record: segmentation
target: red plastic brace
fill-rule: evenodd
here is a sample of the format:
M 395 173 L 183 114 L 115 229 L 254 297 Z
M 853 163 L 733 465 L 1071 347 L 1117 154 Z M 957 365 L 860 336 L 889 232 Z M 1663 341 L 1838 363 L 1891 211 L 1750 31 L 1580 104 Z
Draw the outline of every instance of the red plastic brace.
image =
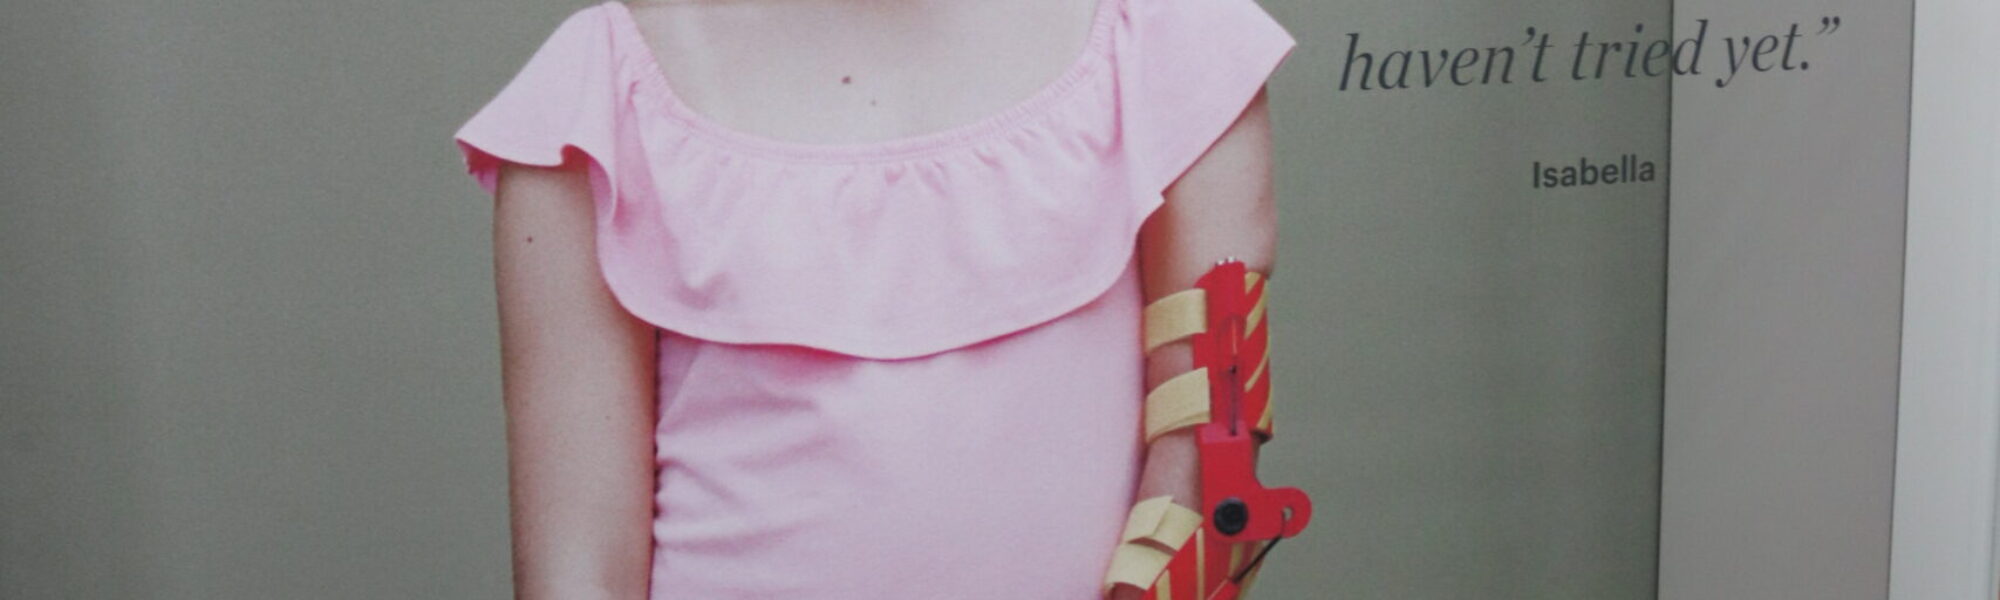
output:
M 1246 266 L 1238 260 L 1220 262 L 1196 283 L 1204 290 L 1208 314 L 1206 330 L 1191 337 L 1195 368 L 1208 368 L 1210 391 L 1210 421 L 1197 427 L 1202 523 L 1201 535 L 1182 546 L 1168 564 L 1170 590 L 1160 590 L 1158 580 L 1144 598 L 1199 598 L 1209 600 L 1234 600 L 1241 593 L 1244 578 L 1258 567 L 1264 553 L 1281 538 L 1295 536 L 1309 524 L 1312 513 L 1310 497 L 1296 487 L 1265 488 L 1255 475 L 1255 448 L 1269 436 L 1255 427 L 1269 405 L 1270 373 L 1266 373 L 1247 391 L 1242 384 L 1266 357 L 1269 330 L 1261 319 L 1254 331 L 1244 332 L 1248 317 L 1265 290 L 1261 278 L 1254 289 L 1246 289 Z M 1267 542 L 1251 556 L 1244 556 L 1245 542 Z

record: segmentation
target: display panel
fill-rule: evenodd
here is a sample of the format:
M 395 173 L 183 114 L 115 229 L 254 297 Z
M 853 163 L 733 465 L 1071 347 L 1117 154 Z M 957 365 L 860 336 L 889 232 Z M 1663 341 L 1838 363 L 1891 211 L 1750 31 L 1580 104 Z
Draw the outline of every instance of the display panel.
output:
M 1265 3 L 1303 42 L 1273 84 L 1278 146 L 1281 246 L 1275 276 L 1276 409 L 1287 432 L 1265 451 L 1267 479 L 1301 486 L 1316 496 L 1314 527 L 1273 554 L 1259 593 L 1275 598 L 1393 598 L 1644 599 L 1655 594 L 1665 269 L 1669 91 L 1675 38 L 1667 1 L 1437 0 L 1310 2 L 1272 0 Z

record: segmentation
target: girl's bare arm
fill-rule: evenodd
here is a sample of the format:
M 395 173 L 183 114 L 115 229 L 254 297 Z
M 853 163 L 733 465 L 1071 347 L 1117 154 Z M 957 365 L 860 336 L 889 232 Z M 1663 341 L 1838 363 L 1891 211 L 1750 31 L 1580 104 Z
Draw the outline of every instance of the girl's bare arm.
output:
M 579 161 L 557 168 L 503 164 L 498 179 L 493 236 L 508 450 L 514 584 L 516 599 L 641 599 L 647 594 L 651 553 L 655 347 L 654 329 L 626 312 L 615 300 L 599 272 L 594 247 L 594 215 L 589 185 Z
M 1143 227 L 1138 238 L 1144 302 L 1150 303 L 1169 294 L 1189 288 L 1219 260 L 1232 257 L 1243 261 L 1249 269 L 1270 275 L 1275 257 L 1277 224 L 1272 179 L 1271 125 L 1266 94 L 1261 90 L 1235 123 L 1203 156 L 1166 191 L 1166 201 Z M 1196 509 L 1199 502 L 1198 460 L 1192 427 L 1163 435 L 1148 448 L 1137 499 L 1171 494 L 1177 504 Z M 1147 357 L 1146 388 L 1150 390 L 1171 377 L 1192 370 L 1193 358 L 1186 340 L 1164 345 Z M 1111 597 L 1120 600 L 1138 598 L 1141 590 L 1121 585 Z

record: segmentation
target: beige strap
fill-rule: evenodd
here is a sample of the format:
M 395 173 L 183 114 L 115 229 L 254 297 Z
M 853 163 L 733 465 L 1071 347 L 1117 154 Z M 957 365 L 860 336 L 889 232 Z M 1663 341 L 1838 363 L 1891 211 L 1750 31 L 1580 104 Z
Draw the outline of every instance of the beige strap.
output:
M 1145 441 L 1149 444 L 1166 433 L 1208 422 L 1210 401 L 1206 369 L 1197 369 L 1179 375 L 1162 384 L 1147 394 L 1145 404 Z M 1160 298 L 1143 309 L 1144 351 L 1149 354 L 1159 347 L 1205 331 L 1207 316 L 1205 291 L 1199 288 L 1191 288 Z M 1266 315 L 1268 294 L 1268 279 L 1256 271 L 1245 271 L 1245 290 L 1256 290 L 1260 284 L 1264 284 L 1245 320 L 1245 336 L 1256 329 Z M 1244 389 L 1255 387 L 1265 375 L 1270 361 L 1269 349 L 1244 381 Z M 1257 429 L 1269 431 L 1272 417 L 1269 402 L 1257 425 Z
M 1155 301 L 1144 308 L 1142 317 L 1144 328 L 1144 352 L 1149 354 L 1160 346 L 1200 333 L 1205 329 L 1207 312 L 1204 291 L 1198 287 L 1174 293 Z
M 1275 386 L 1274 382 L 1267 394 L 1267 400 L 1263 412 L 1258 423 L 1253 427 L 1268 434 L 1273 432 L 1273 416 L 1275 403 L 1273 399 L 1277 398 L 1275 391 Z
M 1178 375 L 1161 384 L 1146 395 L 1144 408 L 1145 426 L 1145 440 L 1148 445 L 1162 435 L 1172 431 L 1205 423 L 1210 420 L 1209 382 L 1206 368 L 1199 368 Z
M 1255 289 L 1261 278 L 1265 287 L 1257 296 L 1257 300 L 1247 316 L 1245 326 L 1245 334 L 1256 330 L 1266 316 L 1269 293 L 1269 280 L 1253 270 L 1246 273 L 1246 290 Z M 1272 353 L 1270 349 L 1275 347 L 1272 342 L 1271 332 L 1267 329 L 1265 341 L 1265 350 L 1259 364 L 1255 366 L 1250 376 L 1244 380 L 1244 387 L 1246 391 L 1257 386 L 1266 374 L 1270 363 Z M 1274 385 L 1272 389 L 1267 391 L 1265 405 L 1255 429 L 1267 433 L 1271 433 L 1276 395 Z
M 1270 361 L 1270 354 L 1267 350 L 1249 376 L 1244 381 L 1242 386 L 1245 391 L 1252 389 L 1257 386 L 1267 369 Z
M 1177 549 L 1201 524 L 1201 515 L 1195 511 L 1174 503 L 1170 495 L 1161 495 L 1138 502 L 1131 509 L 1120 540 L 1124 542 L 1147 540 L 1168 548 Z
M 1161 346 L 1204 331 L 1206 326 L 1206 312 L 1205 291 L 1199 288 L 1190 288 L 1161 298 L 1145 307 L 1142 318 L 1144 323 L 1144 352 L 1149 353 Z M 1263 315 L 1268 294 L 1259 294 L 1257 302 L 1246 319 L 1246 328 L 1254 328 Z M 1265 278 L 1257 271 L 1245 271 L 1245 290 L 1253 289 Z
M 1136 503 L 1132 508 L 1105 580 L 1105 591 L 1121 583 L 1144 589 L 1149 588 L 1164 571 L 1174 555 L 1202 526 L 1200 513 L 1172 502 L 1171 496 L 1162 495 Z
M 1149 546 L 1134 544 L 1126 544 L 1118 547 L 1114 552 L 1112 563 L 1105 580 L 1105 590 L 1107 591 L 1119 584 L 1126 584 L 1144 590 L 1164 572 L 1173 555 Z
M 1268 293 L 1257 295 L 1257 300 L 1246 316 L 1244 328 L 1246 334 L 1256 328 L 1266 312 L 1266 306 L 1269 295 Z M 1253 272 L 1249 277 L 1256 278 Z

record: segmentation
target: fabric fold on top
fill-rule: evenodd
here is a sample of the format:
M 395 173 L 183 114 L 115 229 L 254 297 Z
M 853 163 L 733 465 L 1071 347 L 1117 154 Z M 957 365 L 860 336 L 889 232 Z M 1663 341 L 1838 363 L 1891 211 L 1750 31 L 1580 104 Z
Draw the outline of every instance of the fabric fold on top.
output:
M 546 167 L 582 159 L 589 167 L 597 224 L 597 254 L 607 283 L 624 308 L 655 326 L 711 341 L 739 344 L 789 344 L 865 358 L 891 360 L 924 356 L 1000 337 L 1060 317 L 1105 293 L 1129 265 L 1140 225 L 1162 203 L 1162 192 L 1228 128 L 1294 46 L 1294 40 L 1251 0 L 1101 0 L 1085 48 L 1063 74 L 1009 109 L 982 120 L 928 135 L 873 143 L 810 145 L 763 138 L 711 123 L 678 100 L 626 6 L 614 0 L 577 11 L 557 27 L 514 78 L 455 135 L 470 174 L 491 193 L 502 161 Z

